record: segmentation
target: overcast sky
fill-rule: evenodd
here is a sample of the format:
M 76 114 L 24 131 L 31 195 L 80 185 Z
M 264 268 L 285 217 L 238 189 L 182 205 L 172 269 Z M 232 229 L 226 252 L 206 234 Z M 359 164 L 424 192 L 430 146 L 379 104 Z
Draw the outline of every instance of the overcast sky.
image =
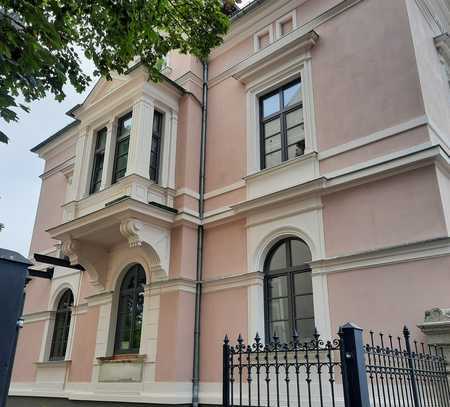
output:
M 0 143 L 0 222 L 6 226 L 0 233 L 0 247 L 17 251 L 27 257 L 28 253 L 38 201 L 41 182 L 39 177 L 42 173 L 44 162 L 37 155 L 28 151 L 33 147 L 71 121 L 73 120 L 64 114 L 74 105 L 83 101 L 89 89 L 83 94 L 78 94 L 71 86 L 65 89 L 67 96 L 64 101 L 60 103 L 54 100 L 53 95 L 31 104 L 31 113 L 19 112 L 20 120 L 16 123 L 7 124 L 0 119 L 0 129 L 8 135 L 10 139 L 8 144 Z M 83 70 L 91 74 L 93 70 L 92 64 L 88 61 L 83 61 Z
M 0 248 L 5 248 L 17 251 L 27 257 L 29 249 L 37 207 L 41 182 L 39 177 L 43 170 L 43 161 L 30 151 L 30 149 L 69 123 L 72 119 L 64 114 L 72 107 L 83 101 L 90 88 L 82 94 L 78 94 L 73 88 L 67 86 L 66 91 L 67 96 L 63 102 L 57 102 L 52 95 L 32 104 L 30 113 L 19 112 L 20 118 L 19 122 L 7 124 L 0 119 L 0 129 L 10 137 L 9 144 L 0 143 L 0 222 L 6 226 L 0 233 Z M 91 74 L 94 68 L 90 61 L 83 61 L 84 71 Z M 247 4 L 252 0 L 243 0 L 240 6 Z

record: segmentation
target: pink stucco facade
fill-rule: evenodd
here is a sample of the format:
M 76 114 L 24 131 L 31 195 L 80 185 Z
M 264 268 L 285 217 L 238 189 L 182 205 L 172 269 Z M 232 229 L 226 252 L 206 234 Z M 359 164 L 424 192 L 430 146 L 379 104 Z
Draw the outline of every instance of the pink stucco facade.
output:
M 276 243 L 285 238 L 301 239 L 309 246 L 315 325 L 324 337 L 334 337 L 340 325 L 352 320 L 363 328 L 398 334 L 406 323 L 418 339 L 427 339 L 418 327 L 428 309 L 449 307 L 450 229 L 450 93 L 434 40 L 438 34 L 414 0 L 276 0 L 262 2 L 234 18 L 223 45 L 212 51 L 209 62 L 204 192 L 199 188 L 202 130 L 202 64 L 192 57 L 171 52 L 165 74 L 171 81 L 149 84 L 142 68 L 109 83 L 102 79 L 74 115 L 81 122 L 35 150 L 46 162 L 30 253 L 66 256 L 71 265 L 82 265 L 86 271 L 57 266 L 52 280 L 33 279 L 29 285 L 10 395 L 165 404 L 190 404 L 197 356 L 200 404 L 220 404 L 222 367 L 221 346 L 224 335 L 251 340 L 257 332 L 264 338 L 270 333 L 267 299 L 267 256 Z M 294 81 L 301 81 L 305 153 L 267 169 L 262 168 L 260 100 Z M 129 268 L 139 263 L 145 275 L 138 347 L 133 352 L 117 353 L 118 318 L 121 285 Z M 59 295 L 69 288 L 74 298 L 66 352 L 61 361 L 49 361 Z M 120 118 L 130 111 L 133 118 L 126 176 L 113 183 L 115 136 Z M 164 118 L 157 183 L 149 179 L 151 126 L 157 110 Z M 108 130 L 100 190 L 90 194 L 96 132 L 104 126 Z M 291 17 L 292 31 L 280 37 L 279 22 Z M 271 38 L 268 46 L 258 50 L 260 34 Z M 196 320 L 198 318 L 199 353 L 195 356 Z

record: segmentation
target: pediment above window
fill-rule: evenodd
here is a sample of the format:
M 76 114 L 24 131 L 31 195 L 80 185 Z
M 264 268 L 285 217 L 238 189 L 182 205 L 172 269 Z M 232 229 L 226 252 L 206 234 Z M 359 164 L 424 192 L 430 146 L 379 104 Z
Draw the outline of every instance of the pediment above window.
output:
M 300 57 L 306 58 L 309 52 L 317 43 L 320 37 L 314 30 L 305 33 L 302 29 L 294 31 L 254 54 L 250 57 L 240 63 L 237 67 L 233 77 L 239 80 L 246 85 L 252 82 L 256 79 L 266 74 L 272 70 L 274 66 L 278 67 L 286 64 L 290 64 L 294 61 L 298 61 Z

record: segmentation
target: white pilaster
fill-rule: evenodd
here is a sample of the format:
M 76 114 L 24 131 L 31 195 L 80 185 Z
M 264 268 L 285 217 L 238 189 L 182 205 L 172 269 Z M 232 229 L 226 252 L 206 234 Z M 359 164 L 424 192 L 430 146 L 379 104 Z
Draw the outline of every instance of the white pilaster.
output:
M 159 314 L 160 306 L 160 289 L 151 288 L 147 283 L 144 292 L 144 305 L 142 326 L 140 346 L 140 351 L 138 352 L 142 355 L 146 355 L 146 362 L 151 363 L 156 362 L 156 357 L 158 333 Z
M 102 177 L 100 190 L 102 190 L 111 184 L 112 175 L 114 163 L 114 158 L 116 145 L 117 125 L 117 121 L 110 120 L 107 125 L 107 133 L 105 149 L 104 158 Z
M 73 180 L 73 196 L 75 200 L 82 199 L 85 195 L 88 188 L 87 179 L 88 175 L 90 172 L 91 166 L 90 161 L 92 149 L 92 140 L 90 128 L 87 126 L 81 129 L 76 145 L 76 149 Z
M 170 136 L 168 142 L 168 153 L 164 155 L 163 159 L 165 160 L 164 162 L 168 163 L 167 187 L 172 189 L 176 188 L 175 178 L 176 162 L 176 156 L 177 134 L 178 120 L 178 116 L 177 112 L 172 112 L 170 120 Z M 167 168 L 164 164 L 162 168 Z
M 149 179 L 150 154 L 151 148 L 152 130 L 154 111 L 154 104 L 152 100 L 148 98 L 141 98 L 133 107 L 133 115 L 128 157 L 128 161 L 126 175 L 136 174 Z
M 257 332 L 264 342 L 265 333 L 264 324 L 264 276 L 262 272 L 257 278 L 254 279 L 248 287 L 247 290 L 248 318 L 248 343 L 253 343 Z

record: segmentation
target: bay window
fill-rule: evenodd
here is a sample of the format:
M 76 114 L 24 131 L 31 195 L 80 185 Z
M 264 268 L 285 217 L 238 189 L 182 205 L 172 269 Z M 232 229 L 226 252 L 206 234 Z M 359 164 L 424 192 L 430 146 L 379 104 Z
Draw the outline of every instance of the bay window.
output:
M 97 132 L 96 139 L 92 173 L 90 191 L 91 194 L 99 191 L 100 189 L 102 177 L 104 163 L 105 149 L 107 132 L 107 128 L 103 128 Z
M 129 144 L 132 122 L 132 114 L 131 112 L 126 115 L 120 118 L 118 122 L 116 145 L 113 172 L 112 179 L 112 183 L 116 183 L 119 179 L 124 177 L 126 173 L 127 167 Z
M 159 181 L 160 163 L 162 135 L 163 121 L 163 114 L 155 110 L 154 113 L 152 129 L 152 137 L 150 157 L 150 166 L 149 175 L 151 180 L 158 184 Z

